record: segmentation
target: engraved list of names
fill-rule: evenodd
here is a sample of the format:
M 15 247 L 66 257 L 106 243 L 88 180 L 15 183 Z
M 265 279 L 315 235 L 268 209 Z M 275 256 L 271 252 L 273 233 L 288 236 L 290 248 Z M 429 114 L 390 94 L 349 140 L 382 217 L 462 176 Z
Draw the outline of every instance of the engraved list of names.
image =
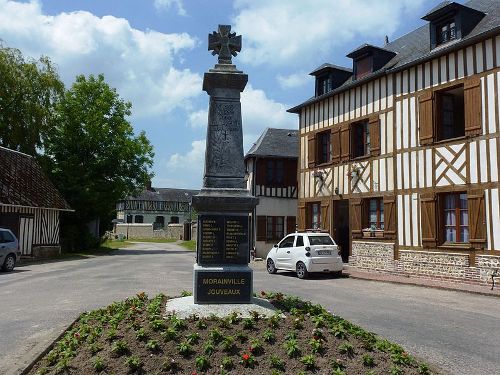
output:
M 200 242 L 198 260 L 198 264 L 247 264 L 249 255 L 248 228 L 248 217 L 244 216 L 228 216 L 204 215 L 200 218 L 201 228 L 198 239 Z

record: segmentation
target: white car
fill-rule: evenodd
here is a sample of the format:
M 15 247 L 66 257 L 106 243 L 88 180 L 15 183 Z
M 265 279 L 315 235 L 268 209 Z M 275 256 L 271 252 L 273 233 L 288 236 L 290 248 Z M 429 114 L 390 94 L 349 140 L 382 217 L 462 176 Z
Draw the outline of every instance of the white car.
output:
M 267 270 L 270 274 L 274 274 L 279 270 L 295 271 L 298 278 L 302 279 L 307 278 L 309 273 L 314 272 L 332 272 L 341 275 L 343 267 L 343 264 L 339 248 L 329 234 L 317 232 L 296 232 L 298 233 L 289 234 L 270 250 L 266 258 Z

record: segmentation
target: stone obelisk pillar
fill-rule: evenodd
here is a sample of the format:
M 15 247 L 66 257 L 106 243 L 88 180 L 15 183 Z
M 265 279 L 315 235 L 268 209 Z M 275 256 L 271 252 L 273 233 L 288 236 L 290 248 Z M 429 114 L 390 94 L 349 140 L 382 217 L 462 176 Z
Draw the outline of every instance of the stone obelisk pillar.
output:
M 251 303 L 253 278 L 252 270 L 248 265 L 250 257 L 249 244 L 249 216 L 258 201 L 246 188 L 242 130 L 240 94 L 244 89 L 249 77 L 232 64 L 232 59 L 241 49 L 241 37 L 231 32 L 231 25 L 219 25 L 218 31 L 209 35 L 209 50 L 218 55 L 218 63 L 204 75 L 203 89 L 210 96 L 206 146 L 204 179 L 202 191 L 192 199 L 192 205 L 198 213 L 197 248 L 197 262 L 194 266 L 194 302 L 198 304 L 217 303 Z

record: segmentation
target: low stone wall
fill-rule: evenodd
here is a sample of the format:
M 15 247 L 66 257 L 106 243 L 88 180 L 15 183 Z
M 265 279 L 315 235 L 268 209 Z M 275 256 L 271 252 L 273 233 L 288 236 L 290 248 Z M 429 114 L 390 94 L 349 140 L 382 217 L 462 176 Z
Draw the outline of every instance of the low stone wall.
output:
M 394 271 L 394 243 L 359 241 L 352 241 L 352 254 L 349 259 L 349 264 L 357 268 L 381 271 Z
M 153 238 L 153 224 L 144 224 L 134 223 L 128 224 L 124 223 L 116 224 L 116 235 L 123 234 L 125 238 Z
M 374 241 L 352 241 L 352 254 L 349 259 L 349 265 L 360 269 L 384 272 L 414 277 L 437 279 L 460 282 L 475 283 L 479 282 L 486 283 L 491 283 L 491 277 L 495 272 L 500 275 L 500 255 L 475 255 L 475 266 L 471 266 L 468 254 L 450 252 L 432 251 L 399 250 L 399 259 L 394 260 L 394 244 Z
M 50 258 L 58 255 L 61 254 L 61 247 L 57 245 L 53 245 L 55 246 L 34 246 L 32 249 L 32 254 L 33 258 Z

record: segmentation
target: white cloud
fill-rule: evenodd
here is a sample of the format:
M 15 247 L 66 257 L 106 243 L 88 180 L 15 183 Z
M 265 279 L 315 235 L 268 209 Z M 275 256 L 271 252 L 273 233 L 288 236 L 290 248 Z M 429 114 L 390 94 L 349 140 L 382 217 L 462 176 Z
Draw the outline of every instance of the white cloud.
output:
M 178 153 L 171 155 L 167 161 L 161 164 L 166 168 L 164 170 L 160 170 L 157 177 L 154 182 L 160 186 L 194 187 L 201 187 L 203 178 L 204 166 L 205 149 L 206 141 L 204 140 L 196 140 L 191 143 L 191 149 L 184 154 Z M 164 176 L 176 176 L 175 179 L 162 177 Z
M 194 128 L 202 128 L 207 126 L 208 114 L 208 110 L 199 110 L 194 112 L 190 113 L 188 117 L 189 125 Z
M 301 73 L 296 73 L 288 75 L 289 76 L 278 75 L 277 78 L 278 82 L 282 88 L 287 89 L 300 87 L 304 85 L 308 82 L 310 78 L 307 73 L 303 72 L 299 72 Z
M 178 14 L 185 17 L 186 13 L 185 8 L 184 8 L 182 0 L 154 0 L 154 5 L 157 10 L 168 10 L 174 5 L 176 6 Z
M 150 30 L 143 31 L 132 28 L 126 19 L 110 16 L 98 17 L 88 12 L 80 11 L 49 16 L 44 14 L 40 2 L 34 0 L 24 3 L 7 0 L 0 0 L 0 33 L 7 46 L 19 48 L 23 53 L 33 57 L 48 55 L 58 66 L 65 84 L 71 84 L 77 74 L 96 74 L 103 73 L 107 82 L 116 89 L 124 99 L 132 101 L 134 115 L 144 117 L 167 113 L 177 107 L 190 108 L 190 100 L 200 94 L 201 76 L 187 69 L 180 69 L 174 66 L 184 50 L 192 49 L 198 44 L 197 40 L 185 33 L 166 34 Z
M 237 13 L 233 20 L 234 30 L 244 36 L 244 48 L 241 54 L 242 61 L 255 65 L 263 64 L 282 65 L 296 64 L 306 61 L 312 61 L 314 56 L 329 57 L 334 47 L 342 45 L 358 37 L 367 38 L 379 38 L 382 44 L 384 35 L 392 35 L 406 16 L 414 16 L 414 12 L 419 9 L 424 0 L 335 0 L 317 0 L 305 2 L 301 0 L 237 0 L 234 5 Z

